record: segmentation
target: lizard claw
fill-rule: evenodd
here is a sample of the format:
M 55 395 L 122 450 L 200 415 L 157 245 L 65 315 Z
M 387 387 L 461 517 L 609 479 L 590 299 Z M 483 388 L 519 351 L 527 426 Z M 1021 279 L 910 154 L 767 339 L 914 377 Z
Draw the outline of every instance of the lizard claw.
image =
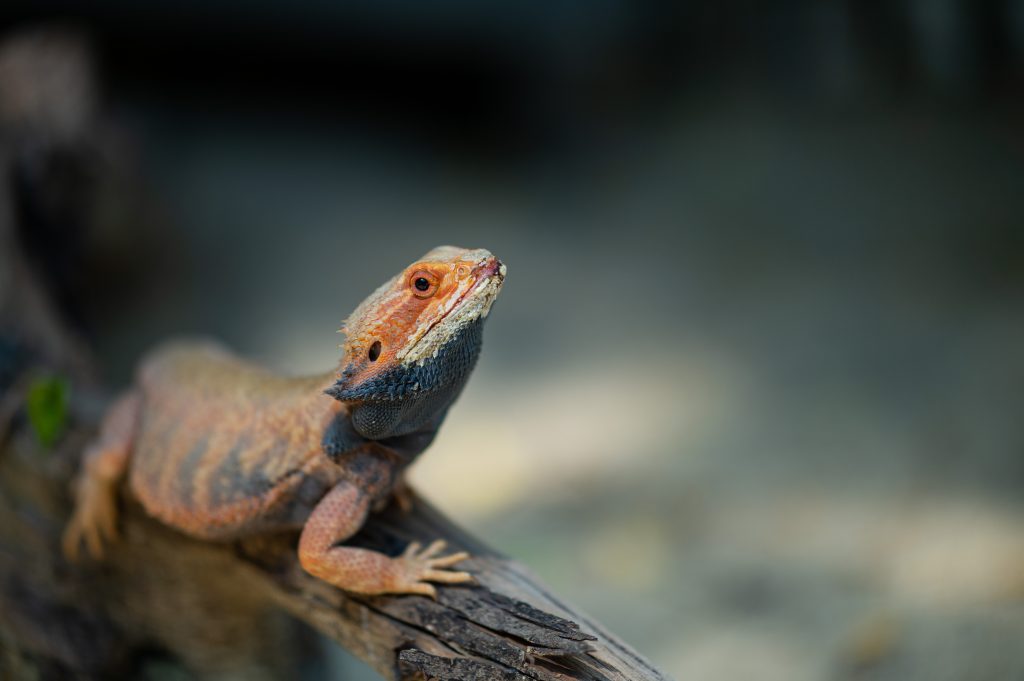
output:
M 117 510 L 113 492 L 109 487 L 88 478 L 83 478 L 78 487 L 77 493 L 78 501 L 73 514 L 62 536 L 62 550 L 66 558 L 72 562 L 77 562 L 81 556 L 81 548 L 84 543 L 87 553 L 94 559 L 99 560 L 103 557 L 105 545 L 112 543 L 118 539 L 117 523 Z
M 447 568 L 469 558 L 468 552 L 459 552 L 444 556 L 440 555 L 446 546 L 446 542 L 438 538 L 423 550 L 419 542 L 411 542 L 406 548 L 402 555 L 395 559 L 402 576 L 400 592 L 423 595 L 436 599 L 436 589 L 430 582 L 453 584 L 473 582 L 474 578 L 467 572 L 446 570 Z

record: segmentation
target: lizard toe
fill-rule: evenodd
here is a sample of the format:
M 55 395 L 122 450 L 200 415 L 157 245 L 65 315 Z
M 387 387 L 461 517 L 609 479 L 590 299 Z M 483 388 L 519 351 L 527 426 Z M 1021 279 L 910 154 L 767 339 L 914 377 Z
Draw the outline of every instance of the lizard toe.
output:
M 402 593 L 426 596 L 434 600 L 437 600 L 437 592 L 435 587 L 428 583 L 420 582 L 409 585 L 403 589 Z
M 72 520 L 62 535 L 62 550 L 63 554 L 67 560 L 74 563 L 79 561 L 82 538 L 80 529 L 76 523 Z
M 470 557 L 469 553 L 464 551 L 444 556 L 440 556 L 429 560 L 430 566 L 434 568 L 444 568 L 449 567 L 465 560 Z
M 447 544 L 445 540 L 441 539 L 437 539 L 428 546 L 418 557 L 422 559 L 430 559 L 442 552 L 446 548 Z
M 87 550 L 91 557 L 95 560 L 99 560 L 102 558 L 104 549 L 103 544 L 103 539 L 98 525 L 92 524 L 85 528 L 84 536 Z
M 453 571 L 448 571 L 429 569 L 424 573 L 422 579 L 434 582 L 449 584 L 467 583 L 475 581 L 472 575 L 467 572 Z

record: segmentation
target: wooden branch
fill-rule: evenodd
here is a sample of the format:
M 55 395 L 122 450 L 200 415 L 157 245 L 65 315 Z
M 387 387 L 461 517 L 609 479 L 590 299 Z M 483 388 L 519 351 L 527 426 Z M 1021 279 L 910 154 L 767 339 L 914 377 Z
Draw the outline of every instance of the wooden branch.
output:
M 521 565 L 500 556 L 467 535 L 423 501 L 418 501 L 412 513 L 404 513 L 394 507 L 371 519 L 366 528 L 353 540 L 356 544 L 395 554 L 410 540 L 426 543 L 440 536 L 455 548 L 470 551 L 474 557 L 464 565 L 478 580 L 478 586 L 439 587 L 437 602 L 421 597 L 348 597 L 300 571 L 290 553 L 277 573 L 275 596 L 280 604 L 358 654 L 384 675 L 405 678 L 419 672 L 430 678 L 474 679 L 478 678 L 539 679 L 546 681 L 569 679 L 659 679 L 666 678 L 630 648 L 551 593 Z

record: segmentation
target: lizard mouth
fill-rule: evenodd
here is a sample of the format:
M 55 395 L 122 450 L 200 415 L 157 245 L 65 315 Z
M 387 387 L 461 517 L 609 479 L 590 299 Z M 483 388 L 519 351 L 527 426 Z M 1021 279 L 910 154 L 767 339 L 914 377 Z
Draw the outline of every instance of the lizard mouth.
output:
M 489 255 L 474 266 L 472 270 L 473 283 L 464 290 L 445 311 L 429 324 L 426 328 L 398 357 L 403 363 L 423 361 L 434 354 L 446 341 L 451 339 L 459 330 L 478 318 L 486 317 L 503 283 L 507 267 L 493 255 Z
M 506 270 L 505 265 L 494 256 L 490 256 L 473 268 L 474 282 L 467 290 L 460 295 L 450 310 L 437 321 L 431 328 L 443 319 L 457 312 L 463 305 L 465 300 L 477 293 L 497 279 L 497 285 L 499 289 L 503 282 Z M 489 307 L 483 313 L 483 317 L 489 312 Z

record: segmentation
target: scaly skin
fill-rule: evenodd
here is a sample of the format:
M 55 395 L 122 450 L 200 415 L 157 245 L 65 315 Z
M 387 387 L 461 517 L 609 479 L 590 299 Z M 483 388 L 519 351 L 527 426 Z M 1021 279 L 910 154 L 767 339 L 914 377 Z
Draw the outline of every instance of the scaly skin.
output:
M 94 558 L 101 558 L 106 544 L 117 538 L 117 491 L 121 480 L 152 516 L 197 538 L 225 541 L 276 528 L 302 527 L 298 558 L 306 571 L 345 590 L 364 594 L 397 593 L 435 594 L 430 582 L 453 583 L 471 581 L 470 574 L 445 569 L 468 557 L 463 553 L 442 556 L 443 541 L 423 549 L 413 544 L 398 558 L 338 544 L 359 530 L 371 509 L 381 506 L 400 484 L 402 471 L 432 440 L 447 411 L 465 383 L 479 353 L 481 325 L 503 283 L 505 267 L 487 251 L 440 246 L 370 295 L 346 321 L 342 360 L 337 370 L 321 376 L 285 378 L 248 364 L 212 343 L 177 343 L 157 349 L 141 362 L 135 387 L 116 402 L 105 417 L 98 440 L 87 449 L 77 484 L 77 506 L 64 535 L 64 553 L 76 560 L 83 544 Z

